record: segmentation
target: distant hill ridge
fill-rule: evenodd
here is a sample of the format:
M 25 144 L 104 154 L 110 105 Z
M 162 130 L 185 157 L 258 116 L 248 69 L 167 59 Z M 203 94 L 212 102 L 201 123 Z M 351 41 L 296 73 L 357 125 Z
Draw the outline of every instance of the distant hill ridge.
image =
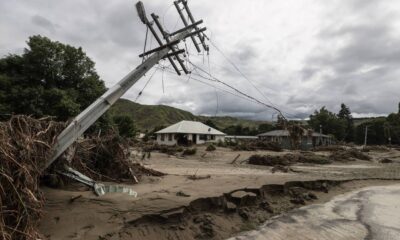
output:
M 120 99 L 111 107 L 110 112 L 113 115 L 127 115 L 133 118 L 137 127 L 141 130 L 151 130 L 158 126 L 167 126 L 183 120 L 201 121 L 204 122 L 210 119 L 218 128 L 223 129 L 231 125 L 241 125 L 244 127 L 258 127 L 259 124 L 266 123 L 271 123 L 267 121 L 257 121 L 249 120 L 226 116 L 216 117 L 198 116 L 186 111 L 173 107 L 162 105 L 142 105 L 126 99 Z

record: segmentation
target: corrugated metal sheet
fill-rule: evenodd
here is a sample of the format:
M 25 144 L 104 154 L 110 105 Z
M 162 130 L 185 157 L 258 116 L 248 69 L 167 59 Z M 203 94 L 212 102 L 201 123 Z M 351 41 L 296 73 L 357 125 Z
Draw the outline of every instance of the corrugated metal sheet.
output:
M 226 134 L 215 129 L 200 122 L 192 121 L 182 121 L 156 132 L 157 133 L 184 133 L 199 134 L 220 135 L 226 135 Z

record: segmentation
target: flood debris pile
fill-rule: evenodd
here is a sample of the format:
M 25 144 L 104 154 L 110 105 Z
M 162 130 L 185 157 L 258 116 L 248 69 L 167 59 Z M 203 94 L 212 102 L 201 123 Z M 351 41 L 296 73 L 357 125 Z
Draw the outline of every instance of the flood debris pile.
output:
M 252 155 L 249 159 L 249 164 L 258 165 L 271 166 L 275 167 L 276 166 L 287 166 L 298 163 L 302 163 L 323 164 L 329 164 L 333 162 L 328 158 L 328 157 L 320 155 L 315 154 L 311 152 L 304 152 L 302 153 L 296 154 L 274 155 Z
M 325 151 L 330 152 L 334 151 L 345 150 L 345 147 L 340 145 L 330 145 L 326 146 L 317 146 L 312 150 L 317 152 L 320 151 Z
M 236 151 L 247 151 L 266 150 L 278 152 L 280 152 L 283 150 L 282 149 L 278 143 L 274 142 L 266 141 L 256 140 L 254 141 L 240 142 L 231 146 L 232 149 Z
M 49 118 L 35 119 L 28 116 L 17 115 L 11 117 L 9 121 L 0 123 L 0 239 L 9 240 L 29 240 L 44 239 L 37 230 L 37 224 L 41 216 L 41 210 L 44 204 L 44 199 L 39 187 L 42 181 L 52 176 L 56 179 L 66 179 L 60 177 L 55 173 L 65 164 L 96 180 L 117 181 L 128 180 L 134 182 L 143 175 L 151 175 L 160 176 L 164 174 L 130 161 L 127 145 L 121 138 L 114 134 L 86 138 L 75 144 L 75 150 L 68 162 L 57 160 L 50 169 L 44 169 L 45 163 L 50 156 L 52 147 L 61 131 L 65 128 L 66 124 L 61 122 L 56 122 Z
M 117 182 L 137 180 L 144 175 L 161 176 L 165 174 L 145 167 L 139 163 L 136 163 L 130 160 L 129 151 L 129 142 L 112 132 L 101 137 L 97 136 L 91 136 L 77 143 L 75 153 L 70 164 L 71 167 L 91 178 L 98 181 L 112 181 Z
M 375 145 L 371 145 L 369 146 L 364 146 L 361 151 L 364 152 L 376 151 L 379 152 L 387 152 L 391 150 L 388 147 L 384 146 Z
M 278 171 L 287 172 L 291 169 L 281 167 L 284 166 L 288 166 L 299 163 L 314 164 L 330 164 L 335 161 L 339 162 L 343 162 L 359 160 L 364 160 L 368 161 L 371 160 L 371 157 L 354 148 L 350 148 L 352 149 L 334 151 L 328 156 L 316 154 L 312 152 L 308 152 L 290 153 L 282 155 L 252 155 L 249 159 L 248 164 L 270 166 L 274 167 L 272 170 L 273 172 Z
M 354 148 L 352 148 L 345 150 L 341 150 L 332 152 L 329 158 L 334 161 L 343 162 L 359 160 L 371 161 L 371 157 L 363 153 L 359 150 Z
M 395 162 L 391 159 L 387 158 L 384 158 L 379 161 L 381 163 L 386 163 L 384 164 L 388 163 L 392 163 Z
M 13 116 L 9 121 L 0 123 L 0 197 L 1 201 L 0 210 L 0 238 L 5 240 L 34 239 L 42 239 L 37 229 L 38 220 L 41 216 L 41 209 L 44 203 L 43 196 L 39 189 L 39 179 L 45 162 L 49 155 L 51 147 L 54 142 L 57 135 L 66 126 L 62 123 L 54 122 L 50 118 L 40 119 L 37 120 L 26 116 Z

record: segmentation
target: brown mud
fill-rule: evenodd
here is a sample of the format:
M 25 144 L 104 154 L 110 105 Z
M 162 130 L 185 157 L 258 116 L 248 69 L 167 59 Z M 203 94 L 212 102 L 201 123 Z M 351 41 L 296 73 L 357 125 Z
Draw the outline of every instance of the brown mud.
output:
M 306 205 L 325 202 L 329 200 L 336 195 L 366 186 L 394 184 L 397 181 L 391 180 L 373 179 L 361 180 L 355 179 L 353 180 L 326 180 L 304 181 L 292 181 L 281 184 L 270 184 L 264 185 L 259 188 L 242 188 L 214 197 L 199 198 L 192 201 L 186 206 L 161 211 L 157 213 L 145 215 L 139 218 L 125 220 L 122 228 L 114 233 L 109 233 L 99 238 L 108 240 L 115 239 L 209 239 L 225 239 L 233 236 L 241 232 L 254 229 L 259 225 L 272 217 Z

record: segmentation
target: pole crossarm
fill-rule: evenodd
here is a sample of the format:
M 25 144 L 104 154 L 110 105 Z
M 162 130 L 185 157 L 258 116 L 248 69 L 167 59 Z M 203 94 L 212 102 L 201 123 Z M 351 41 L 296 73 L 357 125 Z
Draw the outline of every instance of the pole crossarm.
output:
M 175 1 L 174 3 L 178 10 L 178 3 L 181 2 L 182 2 L 183 6 L 186 11 L 191 22 L 193 25 L 195 22 L 195 21 L 190 9 L 189 8 L 186 0 L 177 0 L 179 1 Z M 208 51 L 209 49 L 210 48 L 206 45 L 204 36 L 198 32 L 198 37 L 200 40 L 205 51 Z M 183 21 L 186 22 L 186 20 L 184 20 L 183 13 L 182 15 L 180 10 L 177 11 L 180 12 L 180 15 Z M 197 25 L 196 24 L 195 30 L 197 31 L 199 30 Z M 188 23 L 184 24 L 187 25 L 187 24 Z M 193 37 L 192 38 L 193 40 Z
M 191 28 L 198 25 L 203 23 L 203 20 L 201 20 L 197 21 L 197 22 L 187 26 L 181 29 L 169 34 L 171 36 L 173 36 L 181 32 L 186 30 L 187 28 Z
M 170 48 L 174 45 L 179 43 L 181 41 L 179 40 L 175 40 L 177 41 L 173 41 L 161 46 L 156 48 L 143 53 L 139 55 L 139 57 L 143 57 L 159 51 L 166 48 Z
M 183 23 L 184 23 L 185 27 L 188 27 L 189 25 L 179 6 L 179 1 L 174 1 L 174 4 L 180 16 Z M 192 36 L 191 35 L 191 39 L 197 51 L 200 53 L 201 51 L 200 47 L 199 47 L 197 42 L 195 38 Z
M 163 36 L 164 39 L 166 40 L 167 44 L 170 44 L 171 42 L 169 38 L 167 33 L 164 30 L 161 24 L 158 19 L 159 17 L 153 13 L 151 15 L 153 19 L 156 24 L 156 25 Z M 176 54 L 175 46 L 173 44 L 170 48 L 172 52 L 173 53 L 177 55 L 175 56 L 183 71 L 187 74 L 189 73 L 185 66 L 184 61 L 180 58 L 178 54 Z
M 51 156 L 45 164 L 44 169 L 48 167 L 69 147 L 99 118 L 121 97 L 143 76 L 155 65 L 163 58 L 168 58 L 172 64 L 173 63 L 172 56 L 176 56 L 183 51 L 178 49 L 177 49 L 170 53 L 172 46 L 160 48 L 151 55 L 141 64 L 129 73 L 114 86 L 106 91 L 106 92 L 71 121 L 71 122 L 61 133 L 57 138 L 51 152 Z M 169 43 L 177 43 L 192 35 L 192 30 L 196 29 L 197 24 L 193 24 L 169 39 Z M 142 3 L 138 2 L 137 7 L 139 16 L 142 22 L 144 22 L 155 35 L 156 36 L 155 32 L 145 14 L 144 8 Z M 156 38 L 160 45 L 163 45 L 160 38 L 156 37 Z

